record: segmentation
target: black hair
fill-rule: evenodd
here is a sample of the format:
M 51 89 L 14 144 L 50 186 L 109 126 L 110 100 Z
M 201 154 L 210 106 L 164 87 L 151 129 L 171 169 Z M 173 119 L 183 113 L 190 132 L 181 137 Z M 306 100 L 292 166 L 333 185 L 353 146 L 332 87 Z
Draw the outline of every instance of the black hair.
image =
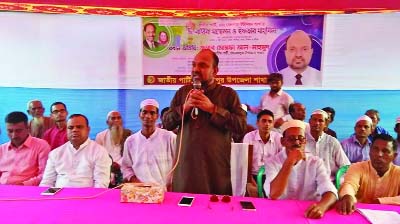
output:
M 81 114 L 73 114 L 69 116 L 68 120 L 76 117 L 83 117 L 85 119 L 86 123 L 86 124 L 89 128 L 89 123 L 88 119 L 85 115 Z
M 265 110 L 261 110 L 257 115 L 257 120 L 258 122 L 260 118 L 264 115 L 268 115 L 272 117 L 274 120 L 274 116 L 273 112 L 269 111 L 271 110 L 263 109 Z
M 28 118 L 26 114 L 22 112 L 18 111 L 16 111 L 9 113 L 5 118 L 5 122 L 8 123 L 14 124 L 22 122 L 24 122 L 27 126 L 28 122 Z
M 378 134 L 373 137 L 371 145 L 373 145 L 375 141 L 379 139 L 382 140 L 390 142 L 392 142 L 392 143 L 393 149 L 392 147 L 393 152 L 397 152 L 397 143 L 396 141 L 391 135 L 387 134 Z

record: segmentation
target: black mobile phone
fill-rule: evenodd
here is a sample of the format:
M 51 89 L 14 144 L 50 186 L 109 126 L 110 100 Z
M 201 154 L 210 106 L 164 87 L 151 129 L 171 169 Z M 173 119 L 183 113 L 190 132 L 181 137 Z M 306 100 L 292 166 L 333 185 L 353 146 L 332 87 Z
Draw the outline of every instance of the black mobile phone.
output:
M 45 191 L 40 194 L 42 195 L 53 195 L 60 191 L 62 188 L 51 187 L 45 190 Z
M 240 204 L 243 210 L 256 211 L 256 209 L 254 205 L 251 201 L 240 201 Z
M 192 205 L 194 198 L 194 197 L 183 196 L 179 202 L 178 205 L 181 206 L 185 206 L 190 207 Z

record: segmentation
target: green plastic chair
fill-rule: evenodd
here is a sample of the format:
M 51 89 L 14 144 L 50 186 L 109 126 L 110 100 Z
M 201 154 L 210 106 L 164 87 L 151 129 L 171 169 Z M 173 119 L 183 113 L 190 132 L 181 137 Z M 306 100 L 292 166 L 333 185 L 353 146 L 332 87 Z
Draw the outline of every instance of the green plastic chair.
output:
M 350 165 L 346 165 L 342 166 L 337 172 L 336 175 L 336 188 L 339 189 L 341 184 L 341 178 L 348 170 Z
M 265 166 L 261 166 L 258 172 L 257 177 L 257 183 L 258 197 L 263 198 L 264 196 L 263 189 L 262 178 L 265 172 Z

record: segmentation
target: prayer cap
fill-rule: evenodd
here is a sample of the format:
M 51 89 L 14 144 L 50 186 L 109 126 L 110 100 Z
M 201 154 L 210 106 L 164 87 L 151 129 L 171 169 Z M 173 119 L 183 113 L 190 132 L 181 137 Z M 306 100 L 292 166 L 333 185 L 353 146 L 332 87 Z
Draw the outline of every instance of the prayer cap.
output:
M 145 106 L 151 105 L 152 106 L 156 106 L 154 107 L 159 108 L 159 103 L 154 99 L 147 99 L 143 100 L 140 104 L 140 109 L 141 109 Z
M 400 123 L 400 117 L 397 117 L 396 122 L 396 124 Z
M 282 124 L 281 128 L 282 132 L 282 133 L 286 131 L 288 129 L 293 127 L 297 127 L 302 129 L 304 130 L 306 129 L 306 125 L 305 122 L 304 122 L 300 120 L 291 120 L 289 121 L 288 121 Z
M 241 108 L 246 112 L 248 111 L 247 105 L 245 104 L 241 104 Z
M 366 121 L 372 126 L 373 122 L 372 124 L 372 119 L 366 115 L 364 115 L 360 116 L 356 121 L 356 125 L 359 121 L 365 120 Z
M 113 110 L 111 111 L 107 114 L 107 118 L 109 118 L 110 117 L 112 113 L 120 113 L 117 111 Z
M 319 109 L 315 110 L 314 110 L 311 115 L 311 116 L 316 114 L 320 114 L 323 115 L 324 120 L 325 119 L 328 119 L 329 115 L 323 110 Z

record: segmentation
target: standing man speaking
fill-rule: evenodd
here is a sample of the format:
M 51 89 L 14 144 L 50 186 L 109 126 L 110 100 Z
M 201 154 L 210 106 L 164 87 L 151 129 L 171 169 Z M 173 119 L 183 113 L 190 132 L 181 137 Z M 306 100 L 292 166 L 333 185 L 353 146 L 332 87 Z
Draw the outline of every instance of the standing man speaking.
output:
M 180 133 L 183 132 L 182 142 L 179 163 L 173 177 L 173 191 L 180 192 L 212 194 L 232 194 L 230 168 L 230 162 L 231 142 L 232 132 L 237 133 L 243 133 L 246 129 L 246 116 L 245 112 L 241 107 L 238 95 L 232 88 L 226 87 L 216 83 L 215 78 L 218 72 L 219 57 L 212 51 L 208 50 L 201 50 L 195 57 L 192 63 L 192 79 L 197 80 L 201 82 L 201 89 L 195 88 L 191 85 L 186 85 L 180 88 L 176 93 L 171 103 L 170 108 L 163 116 L 163 123 L 167 130 L 172 130 L 181 125 L 182 113 L 184 109 L 184 122 L 183 127 L 179 127 L 177 143 L 177 147 L 179 147 Z

